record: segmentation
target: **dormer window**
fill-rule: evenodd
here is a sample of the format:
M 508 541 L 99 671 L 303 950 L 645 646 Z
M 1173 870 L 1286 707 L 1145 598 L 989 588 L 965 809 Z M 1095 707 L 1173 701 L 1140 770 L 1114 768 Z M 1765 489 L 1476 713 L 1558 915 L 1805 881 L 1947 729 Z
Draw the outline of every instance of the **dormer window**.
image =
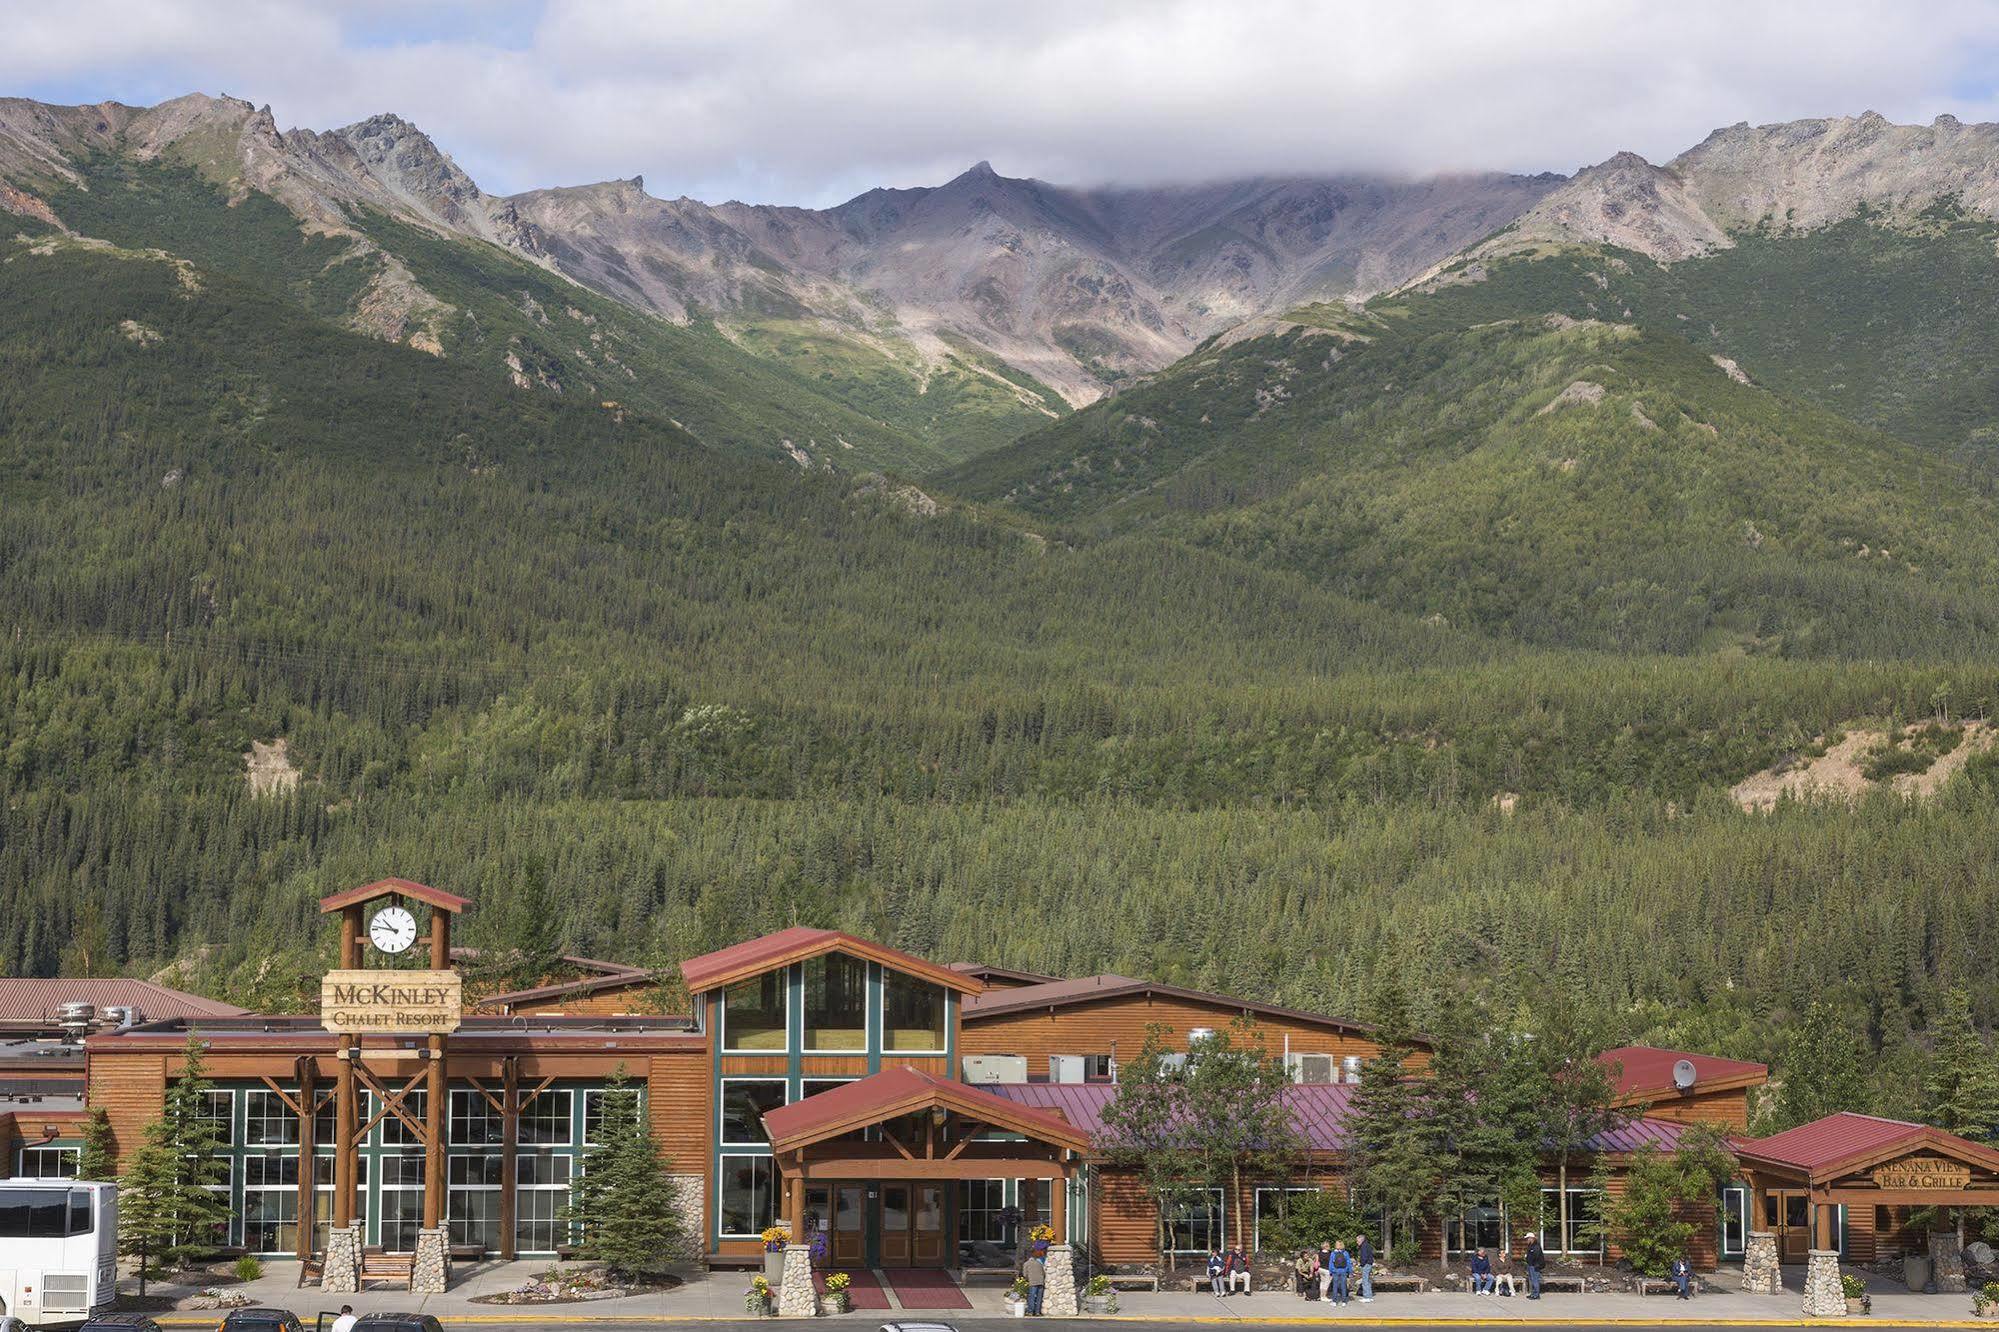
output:
M 747 1052 L 783 1052 L 787 1047 L 789 1006 L 786 973 L 784 969 L 776 969 L 727 987 L 722 996 L 724 1050 Z

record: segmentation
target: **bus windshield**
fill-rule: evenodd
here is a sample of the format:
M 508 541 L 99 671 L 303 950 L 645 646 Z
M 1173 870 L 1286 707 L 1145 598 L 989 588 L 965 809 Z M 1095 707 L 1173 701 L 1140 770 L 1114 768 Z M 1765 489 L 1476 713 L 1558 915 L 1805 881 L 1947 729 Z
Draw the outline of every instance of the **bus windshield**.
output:
M 0 1187 L 0 1238 L 62 1238 L 90 1234 L 93 1228 L 89 1192 L 84 1190 L 36 1189 Z

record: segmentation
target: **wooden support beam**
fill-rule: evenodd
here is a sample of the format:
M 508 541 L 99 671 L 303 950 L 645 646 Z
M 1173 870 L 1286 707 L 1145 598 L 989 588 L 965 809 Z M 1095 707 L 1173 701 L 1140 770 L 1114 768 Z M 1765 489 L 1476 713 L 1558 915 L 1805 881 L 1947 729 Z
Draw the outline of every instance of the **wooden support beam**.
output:
M 351 1224 L 358 1157 L 358 1140 L 355 1133 L 357 1109 L 354 1036 L 344 1034 L 339 1038 L 340 1054 L 336 1082 L 335 1125 L 335 1187 L 332 1217 L 334 1227 L 344 1228 Z
M 318 1104 L 316 1093 L 316 1061 L 309 1055 L 300 1057 L 296 1062 L 299 1091 L 294 1110 L 299 1120 L 298 1143 L 297 1221 L 295 1255 L 302 1261 L 315 1251 L 316 1201 L 315 1182 L 316 1113 Z
M 498 1094 L 491 1090 L 475 1076 L 460 1073 L 460 1080 L 469 1084 L 497 1114 L 504 1115 L 505 1111 L 503 1102 Z
M 883 1139 L 891 1145 L 905 1161 L 912 1161 L 916 1159 L 914 1155 L 887 1126 L 883 1124 L 881 1131 Z
M 799 1177 L 806 1180 L 949 1180 L 1003 1178 L 1060 1179 L 1065 1167 L 1053 1161 L 980 1158 L 962 1158 L 955 1162 L 927 1161 L 920 1158 L 902 1159 L 863 1157 L 803 1161 L 799 1168 Z
M 443 1223 L 446 1201 L 446 1140 L 448 1084 L 446 1074 L 444 1036 L 432 1033 L 428 1039 L 425 1163 L 424 1223 L 425 1229 L 434 1229 Z M 448 920 L 448 915 L 434 912 L 434 920 Z
M 1068 1168 L 1065 1162 L 1062 1174 L 1051 1181 L 1051 1212 L 1049 1223 L 1054 1233 L 1054 1244 L 1067 1244 L 1068 1229 L 1067 1224 L 1067 1196 Z
M 428 1126 L 417 1121 L 404 1108 L 405 1097 L 429 1074 L 429 1068 L 421 1068 L 409 1078 L 399 1090 L 392 1092 L 365 1067 L 357 1067 L 354 1074 L 371 1091 L 383 1101 L 383 1107 L 355 1134 L 354 1141 L 357 1146 L 378 1123 L 389 1114 L 394 1114 L 425 1147 L 429 1145 Z
M 509 1055 L 504 1062 L 502 1072 L 502 1177 L 500 1190 L 501 1257 L 509 1262 L 516 1258 L 516 1180 L 519 1106 L 518 1059 Z
M 943 1160 L 954 1160 L 972 1143 L 975 1135 L 987 1126 L 975 1121 L 961 1121 L 959 1125 L 961 1136 L 944 1155 Z

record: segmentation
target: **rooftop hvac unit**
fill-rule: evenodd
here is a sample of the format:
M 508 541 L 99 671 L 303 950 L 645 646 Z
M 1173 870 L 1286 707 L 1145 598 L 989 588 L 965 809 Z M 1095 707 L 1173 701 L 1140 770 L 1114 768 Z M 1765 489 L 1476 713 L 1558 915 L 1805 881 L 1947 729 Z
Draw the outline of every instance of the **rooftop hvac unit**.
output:
M 1335 1056 L 1324 1054 L 1295 1053 L 1287 1056 L 1291 1081 L 1301 1085 L 1328 1085 L 1334 1083 L 1337 1064 Z
M 1083 1084 L 1086 1080 L 1086 1062 L 1084 1057 L 1079 1055 L 1049 1055 L 1049 1078 L 1051 1083 L 1062 1084 Z
M 1362 1061 L 1361 1056 L 1348 1054 L 1341 1060 L 1342 1072 L 1342 1081 L 1349 1084 L 1357 1084 L 1361 1081 Z
M 93 1004 L 85 1002 L 65 1002 L 57 1008 L 57 1021 L 68 1039 L 82 1039 L 96 1018 L 96 1009 Z
M 1025 1056 L 1006 1054 L 966 1055 L 963 1060 L 964 1080 L 969 1084 L 1000 1084 L 1023 1083 L 1027 1082 L 1027 1060 Z
M 103 1017 L 105 1021 L 120 1030 L 125 1030 L 143 1024 L 145 1017 L 142 1011 L 136 1007 L 127 1005 L 105 1007 Z

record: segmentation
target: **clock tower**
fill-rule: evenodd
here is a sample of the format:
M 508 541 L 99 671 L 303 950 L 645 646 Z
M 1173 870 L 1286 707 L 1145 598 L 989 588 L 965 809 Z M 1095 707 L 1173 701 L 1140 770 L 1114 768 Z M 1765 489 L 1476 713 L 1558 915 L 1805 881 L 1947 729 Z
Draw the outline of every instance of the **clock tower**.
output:
M 331 1294 L 359 1290 L 365 1226 L 354 1214 L 359 1144 L 367 1131 L 359 1112 L 361 1092 L 373 1093 L 384 1114 L 392 1114 L 416 1131 L 424 1150 L 423 1228 L 419 1233 L 411 1290 L 444 1290 L 449 1243 L 444 1227 L 447 1102 L 445 1037 L 459 1026 L 463 983 L 451 960 L 451 925 L 470 900 L 410 880 L 389 878 L 322 898 L 320 913 L 340 917 L 339 968 L 323 978 L 321 1025 L 338 1035 L 338 1065 L 335 1095 L 333 1215 L 324 1251 L 322 1289 Z M 422 1062 L 406 1081 L 397 1070 L 383 1078 L 367 1065 L 371 1053 L 399 1062 L 409 1051 L 408 1037 L 423 1037 Z M 423 943 L 428 945 L 428 970 L 392 966 L 393 961 Z M 419 1085 L 424 1088 L 422 1124 L 404 1106 Z M 428 908 L 429 933 L 420 939 L 417 908 Z

